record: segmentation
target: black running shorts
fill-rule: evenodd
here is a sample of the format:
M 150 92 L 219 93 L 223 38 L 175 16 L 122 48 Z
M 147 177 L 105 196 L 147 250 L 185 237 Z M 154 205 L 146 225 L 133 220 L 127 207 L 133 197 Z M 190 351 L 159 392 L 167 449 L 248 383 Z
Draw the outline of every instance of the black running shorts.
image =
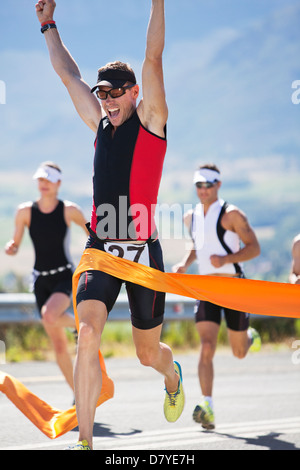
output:
M 228 328 L 234 331 L 244 331 L 248 329 L 249 325 L 249 314 L 243 312 L 221 307 L 207 301 L 197 301 L 195 308 L 195 319 L 196 323 L 204 321 L 211 321 L 221 325 L 222 311 L 224 311 L 225 320 Z
M 57 293 L 65 293 L 68 297 L 71 296 L 72 290 L 72 277 L 73 273 L 69 268 L 61 272 L 51 275 L 44 276 L 40 275 L 36 280 L 34 284 L 34 292 L 39 312 L 41 315 L 41 310 L 43 306 L 47 301 L 52 294 Z
M 120 279 L 101 271 L 86 271 L 81 274 L 79 279 L 76 298 L 77 305 L 84 300 L 99 300 L 105 304 L 108 313 L 112 310 L 124 282 L 128 297 L 131 316 L 131 321 L 133 326 L 139 329 L 150 329 L 162 324 L 163 320 L 165 305 L 165 293 L 161 292 L 157 292 L 136 284 Z M 146 244 L 148 248 L 147 254 L 149 266 L 164 272 L 162 252 L 160 244 L 157 240 Z M 89 237 L 86 247 L 106 251 L 105 242 Z M 123 246 L 125 249 L 125 244 L 118 243 L 116 248 L 111 252 L 122 256 Z M 140 245 L 135 245 L 139 251 Z

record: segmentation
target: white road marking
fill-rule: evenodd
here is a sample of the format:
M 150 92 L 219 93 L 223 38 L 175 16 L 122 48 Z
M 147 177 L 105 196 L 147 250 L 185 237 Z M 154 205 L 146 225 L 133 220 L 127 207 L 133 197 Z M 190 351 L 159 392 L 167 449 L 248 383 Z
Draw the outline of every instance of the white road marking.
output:
M 203 430 L 200 426 L 195 425 L 188 427 L 172 429 L 167 429 L 155 431 L 147 431 L 128 437 L 121 436 L 109 437 L 94 437 L 94 448 L 106 450 L 136 450 L 167 449 L 171 447 L 175 447 L 179 450 L 185 445 L 209 444 L 229 440 L 237 437 L 242 438 L 253 438 L 266 435 L 266 433 L 295 434 L 300 434 L 300 417 L 293 417 L 291 418 L 264 420 L 239 423 L 221 424 L 213 431 L 208 432 Z M 46 443 L 28 444 L 21 446 L 12 446 L 4 448 L 0 448 L 0 450 L 26 450 L 30 449 L 34 450 L 60 447 L 64 448 L 75 443 L 77 436 L 71 440 L 63 437 Z

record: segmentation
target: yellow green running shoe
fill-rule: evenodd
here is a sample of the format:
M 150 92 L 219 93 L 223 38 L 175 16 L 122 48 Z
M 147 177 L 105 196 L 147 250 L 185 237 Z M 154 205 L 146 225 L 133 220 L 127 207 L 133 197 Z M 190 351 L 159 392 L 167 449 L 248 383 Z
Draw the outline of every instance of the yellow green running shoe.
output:
M 177 391 L 174 393 L 169 393 L 166 389 L 166 393 L 164 405 L 164 411 L 165 417 L 168 422 L 176 422 L 182 413 L 184 407 L 185 399 L 182 382 L 183 381 L 181 368 L 178 362 L 174 361 L 175 370 L 179 377 L 179 382 Z
M 88 444 L 87 440 L 81 440 L 83 441 L 78 441 L 77 444 L 74 445 L 67 448 L 66 450 L 91 450 L 90 446 Z
M 251 352 L 259 352 L 261 348 L 261 338 L 259 334 L 254 328 L 250 327 L 249 326 L 248 333 L 251 338 L 252 342 L 252 344 L 249 350 Z
M 215 428 L 214 419 L 214 415 L 213 411 L 209 405 L 208 401 L 204 401 L 195 407 L 193 414 L 193 417 L 194 421 L 201 424 L 203 428 L 208 430 L 212 430 Z

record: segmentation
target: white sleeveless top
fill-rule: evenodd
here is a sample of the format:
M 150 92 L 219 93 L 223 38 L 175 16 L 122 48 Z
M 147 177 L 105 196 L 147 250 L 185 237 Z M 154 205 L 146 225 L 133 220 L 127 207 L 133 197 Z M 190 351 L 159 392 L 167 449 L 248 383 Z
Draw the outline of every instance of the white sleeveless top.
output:
M 205 216 L 203 212 L 203 207 L 201 203 L 197 204 L 192 217 L 191 233 L 194 243 L 197 256 L 199 274 L 203 275 L 216 274 L 243 274 L 242 265 L 237 263 L 228 263 L 220 268 L 215 268 L 210 261 L 210 255 L 216 255 L 223 256 L 229 253 L 235 253 L 240 250 L 240 240 L 237 234 L 231 231 L 224 230 L 220 222 L 221 217 L 226 209 L 227 205 L 222 199 L 219 199 L 210 206 Z

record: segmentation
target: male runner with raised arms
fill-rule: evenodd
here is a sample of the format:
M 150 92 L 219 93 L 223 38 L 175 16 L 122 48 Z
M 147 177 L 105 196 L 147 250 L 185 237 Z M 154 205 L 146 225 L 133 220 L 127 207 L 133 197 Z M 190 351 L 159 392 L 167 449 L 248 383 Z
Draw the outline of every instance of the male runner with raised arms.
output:
M 166 149 L 166 124 L 168 112 L 165 96 L 162 62 L 165 35 L 164 0 L 153 0 L 147 34 L 146 52 L 142 70 L 143 97 L 137 106 L 139 90 L 133 70 L 129 65 L 121 62 L 110 63 L 99 69 L 97 83 L 92 89 L 83 81 L 77 65 L 62 42 L 53 19 L 56 3 L 52 0 L 41 0 L 36 5 L 36 11 L 45 37 L 53 67 L 67 88 L 77 111 L 83 120 L 96 134 L 93 185 L 94 201 L 90 226 L 90 236 L 87 246 L 106 251 L 163 270 L 163 263 L 160 245 L 156 237 L 153 209 L 156 203 Z M 97 400 L 100 394 L 102 377 L 98 357 L 101 335 L 109 313 L 115 302 L 123 282 L 101 271 L 89 271 L 81 275 L 77 292 L 77 308 L 80 326 L 78 344 L 78 352 L 75 367 L 75 391 L 76 407 L 79 426 L 79 441 L 73 448 L 83 450 L 92 448 L 93 424 Z M 133 337 L 138 358 L 143 365 L 152 367 L 164 376 L 166 391 L 164 409 L 166 419 L 172 422 L 178 419 L 183 409 L 184 399 L 180 366 L 174 361 L 171 349 L 160 341 L 164 310 L 165 295 L 127 282 L 126 287 L 128 294 L 131 312 Z M 96 91 L 99 101 L 92 92 Z M 111 5 L 110 14 L 114 13 Z
M 35 260 L 33 272 L 33 288 L 43 325 L 54 347 L 57 362 L 69 385 L 74 391 L 73 376 L 73 365 L 68 349 L 67 338 L 65 332 L 65 327 L 75 328 L 74 316 L 66 312 L 70 305 L 70 298 L 72 290 L 72 278 L 74 267 L 69 253 L 70 231 L 70 226 L 72 222 L 82 227 L 85 233 L 88 234 L 85 226 L 86 220 L 79 206 L 73 202 L 58 200 L 58 193 L 62 179 L 62 173 L 59 167 L 53 162 L 44 162 L 38 169 L 33 178 L 38 181 L 40 196 L 37 201 L 24 203 L 19 206 L 15 219 L 15 229 L 13 237 L 6 245 L 5 250 L 7 255 L 15 255 L 18 251 L 26 226 L 32 240 L 35 252 Z
M 194 182 L 200 203 L 196 206 L 195 210 L 185 215 L 184 222 L 190 231 L 194 245 L 192 249 L 182 261 L 173 268 L 175 272 L 184 273 L 193 262 L 197 260 L 200 275 L 243 277 L 242 262 L 249 260 L 259 255 L 260 249 L 255 233 L 249 224 L 245 214 L 236 207 L 227 203 L 220 199 L 218 193 L 221 186 L 221 175 L 219 170 L 214 164 L 207 164 L 200 167 L 194 174 Z M 198 368 L 198 375 L 203 398 L 199 405 L 194 410 L 193 417 L 195 421 L 201 423 L 206 430 L 215 428 L 212 396 L 214 372 L 213 367 L 213 360 L 217 345 L 218 334 L 221 321 L 222 307 L 203 300 L 197 302 L 195 310 L 196 327 L 201 341 L 201 347 Z M 244 358 L 250 347 L 260 349 L 260 339 L 258 334 L 253 328 L 249 328 L 249 314 L 228 309 L 224 309 L 230 343 L 234 355 L 239 358 Z

